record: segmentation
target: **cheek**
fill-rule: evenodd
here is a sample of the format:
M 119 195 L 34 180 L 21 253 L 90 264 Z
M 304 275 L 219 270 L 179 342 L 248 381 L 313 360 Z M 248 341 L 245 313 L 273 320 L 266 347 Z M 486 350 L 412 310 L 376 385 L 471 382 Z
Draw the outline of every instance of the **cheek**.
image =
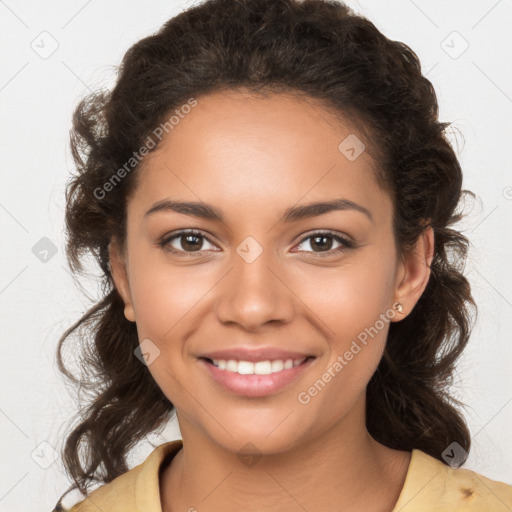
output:
M 151 375 L 166 397 L 177 407 L 187 407 L 187 394 L 182 390 L 191 386 L 186 380 L 187 376 L 183 371 L 184 341 L 190 332 L 184 330 L 192 328 L 190 322 L 201 299 L 206 292 L 185 276 L 186 269 L 181 269 L 183 274 L 156 264 L 145 264 L 139 267 L 132 265 L 133 275 L 130 285 L 136 318 L 137 331 L 140 342 L 148 343 L 142 340 L 150 339 L 149 347 L 158 355 L 148 366 Z
M 352 258 L 344 265 L 334 268 L 316 268 L 308 269 L 308 275 L 300 276 L 293 285 L 293 290 L 311 312 L 311 319 L 315 321 L 332 343 L 339 341 L 341 348 L 346 341 L 355 337 L 366 328 L 371 327 L 392 306 L 394 275 L 394 261 L 390 258 L 382 258 L 379 251 L 373 249 Z
M 354 303 L 344 308 L 341 301 L 336 314 L 334 312 L 331 318 L 324 318 L 334 332 L 329 334 L 325 355 L 320 359 L 317 371 L 300 389 L 296 399 L 301 405 L 303 413 L 315 418 L 323 418 L 320 423 L 330 424 L 346 414 L 361 398 L 382 357 L 385 347 L 391 316 L 387 315 L 387 310 L 381 308 L 378 301 L 365 301 L 353 295 Z
M 202 302 L 214 283 L 211 275 L 207 271 L 201 272 L 196 268 L 185 265 L 171 265 L 163 256 L 151 257 L 134 257 L 130 265 L 130 287 L 136 318 L 137 326 L 142 336 L 157 340 L 162 344 L 167 340 L 176 338 L 185 325 L 190 325 L 191 319 L 201 307 Z
M 297 294 L 306 298 L 305 302 L 310 310 L 310 318 L 324 333 L 326 341 L 326 353 L 317 376 L 320 380 L 317 387 L 321 391 L 324 386 L 337 396 L 342 396 L 349 400 L 355 399 L 367 384 L 378 365 L 383 353 L 391 320 L 395 313 L 391 308 L 393 293 L 394 260 L 381 258 L 379 251 L 369 251 L 360 260 L 332 270 L 332 272 L 316 271 L 316 279 L 308 280 L 301 279 Z M 322 393 L 327 403 L 334 395 L 327 400 L 328 393 Z

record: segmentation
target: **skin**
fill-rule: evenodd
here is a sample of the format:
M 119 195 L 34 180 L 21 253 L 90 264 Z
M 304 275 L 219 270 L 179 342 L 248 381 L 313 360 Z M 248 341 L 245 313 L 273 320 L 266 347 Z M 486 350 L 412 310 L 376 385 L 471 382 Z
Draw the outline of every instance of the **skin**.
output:
M 371 326 L 398 301 L 403 305 L 403 314 L 396 313 L 390 321 L 401 321 L 411 311 L 428 283 L 434 246 L 432 229 L 428 227 L 409 255 L 398 256 L 392 232 L 393 206 L 389 195 L 378 186 L 368 150 L 351 162 L 337 147 L 355 128 L 323 110 L 315 101 L 278 93 L 264 98 L 248 93 L 230 91 L 207 95 L 174 127 L 140 168 L 139 182 L 127 205 L 127 236 L 124 248 L 113 242 L 109 249 L 114 282 L 125 302 L 125 318 L 136 323 L 140 341 L 149 338 L 161 352 L 148 368 L 158 385 L 175 406 L 184 445 L 160 477 L 162 512 L 186 511 L 192 507 L 203 512 L 223 510 L 336 511 L 391 511 L 403 487 L 411 453 L 386 448 L 371 437 L 365 427 L 365 388 L 382 357 L 390 322 L 306 405 L 296 399 L 327 371 L 364 329 Z M 220 388 L 199 363 L 197 356 L 210 350 L 228 348 L 243 344 L 253 347 L 272 346 L 316 355 L 314 363 L 283 391 L 264 397 L 241 397 Z M 285 224 L 280 221 L 285 210 L 293 205 L 346 198 L 370 210 L 373 221 L 357 210 L 335 211 Z M 207 220 L 168 210 L 144 215 L 158 200 L 207 201 L 223 211 L 225 222 Z M 182 236 L 169 243 L 182 254 L 173 254 L 157 244 L 161 236 L 185 229 L 199 229 L 210 239 L 198 238 L 199 252 L 189 248 Z M 342 244 L 329 237 L 332 249 L 314 246 L 311 234 L 318 230 L 331 230 L 354 241 L 357 247 L 334 252 Z M 250 264 L 235 251 L 248 235 L 254 238 L 264 251 Z M 250 441 L 261 457 L 250 467 L 237 454 Z

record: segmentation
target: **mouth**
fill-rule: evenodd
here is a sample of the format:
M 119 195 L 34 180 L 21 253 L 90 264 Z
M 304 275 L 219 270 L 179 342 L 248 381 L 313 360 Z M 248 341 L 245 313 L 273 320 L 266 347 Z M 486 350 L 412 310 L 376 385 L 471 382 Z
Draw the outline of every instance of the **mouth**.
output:
M 200 356 L 199 361 L 208 374 L 223 391 L 242 396 L 251 397 L 262 397 L 274 394 L 287 388 L 305 372 L 313 363 L 316 358 L 315 356 L 307 356 L 294 359 L 270 359 L 253 361 L 230 359 L 216 359 Z
M 296 359 L 281 359 L 254 361 L 256 362 L 251 361 L 230 359 L 219 359 L 201 358 L 210 364 L 226 372 L 237 373 L 241 375 L 268 375 L 282 372 L 284 370 L 288 370 L 303 364 L 305 361 L 314 359 L 314 356 L 308 356 Z

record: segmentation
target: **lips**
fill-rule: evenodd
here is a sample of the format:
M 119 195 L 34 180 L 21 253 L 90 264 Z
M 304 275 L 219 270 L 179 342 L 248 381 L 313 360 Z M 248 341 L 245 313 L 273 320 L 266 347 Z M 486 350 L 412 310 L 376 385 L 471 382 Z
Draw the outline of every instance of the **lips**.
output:
M 234 349 L 213 351 L 198 357 L 201 363 L 208 373 L 224 390 L 239 395 L 251 397 L 261 397 L 275 393 L 285 388 L 301 375 L 315 361 L 315 356 L 305 353 L 288 351 L 275 348 L 269 348 L 250 349 L 241 347 Z

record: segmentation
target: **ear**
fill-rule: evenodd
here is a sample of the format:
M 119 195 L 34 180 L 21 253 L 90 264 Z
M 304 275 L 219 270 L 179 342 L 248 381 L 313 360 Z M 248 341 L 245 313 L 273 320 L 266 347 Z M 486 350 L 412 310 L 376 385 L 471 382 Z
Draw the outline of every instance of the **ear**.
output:
M 429 226 L 423 232 L 418 239 L 413 249 L 402 256 L 395 285 L 395 298 L 393 303 L 398 302 L 402 304 L 403 313 L 396 314 L 393 321 L 399 321 L 407 316 L 414 307 L 421 296 L 428 283 L 431 273 L 430 266 L 434 256 L 434 235 L 433 228 Z
M 122 298 L 125 305 L 124 314 L 127 320 L 135 322 L 135 315 L 132 301 L 127 273 L 126 261 L 122 250 L 119 246 L 117 240 L 113 239 L 109 245 L 109 255 L 110 269 L 115 286 Z

